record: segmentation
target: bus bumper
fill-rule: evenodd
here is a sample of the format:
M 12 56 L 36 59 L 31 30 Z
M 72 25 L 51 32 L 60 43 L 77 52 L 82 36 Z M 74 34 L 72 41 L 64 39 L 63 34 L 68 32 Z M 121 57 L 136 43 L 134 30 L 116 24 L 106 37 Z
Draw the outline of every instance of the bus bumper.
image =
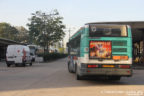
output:
M 97 75 L 106 76 L 125 76 L 129 77 L 132 76 L 132 69 L 125 69 L 111 68 L 82 68 L 84 69 L 80 69 L 80 75 L 83 76 Z

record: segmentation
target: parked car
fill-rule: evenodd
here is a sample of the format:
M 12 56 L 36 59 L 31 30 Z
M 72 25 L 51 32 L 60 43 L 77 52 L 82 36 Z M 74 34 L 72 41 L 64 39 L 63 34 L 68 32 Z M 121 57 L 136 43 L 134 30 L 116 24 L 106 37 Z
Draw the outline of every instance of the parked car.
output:
M 18 65 L 25 66 L 26 64 L 30 64 L 28 65 L 32 66 L 32 56 L 30 55 L 30 51 L 29 47 L 22 45 L 10 45 L 7 47 L 6 60 L 7 67 L 9 67 L 13 64 L 15 64 L 17 67 Z

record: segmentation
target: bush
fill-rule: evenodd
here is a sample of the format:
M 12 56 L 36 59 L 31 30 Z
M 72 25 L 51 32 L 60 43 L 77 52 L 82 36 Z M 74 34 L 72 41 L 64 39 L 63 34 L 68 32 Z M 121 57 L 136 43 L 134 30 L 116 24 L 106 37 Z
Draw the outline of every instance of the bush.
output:
M 67 56 L 67 54 L 57 53 L 48 53 L 42 54 L 42 53 L 37 55 L 40 57 L 43 57 L 44 61 L 57 60 L 55 59 L 63 58 Z

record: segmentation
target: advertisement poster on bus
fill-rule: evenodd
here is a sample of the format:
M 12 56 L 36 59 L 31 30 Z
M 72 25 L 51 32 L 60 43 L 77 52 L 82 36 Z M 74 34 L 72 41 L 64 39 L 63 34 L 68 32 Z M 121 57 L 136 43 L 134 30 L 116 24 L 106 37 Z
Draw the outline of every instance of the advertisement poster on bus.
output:
M 107 59 L 111 58 L 111 51 L 112 53 L 111 48 L 111 42 L 109 41 L 90 41 L 90 45 L 89 48 L 90 46 L 89 50 L 90 54 L 90 58 L 96 58 Z

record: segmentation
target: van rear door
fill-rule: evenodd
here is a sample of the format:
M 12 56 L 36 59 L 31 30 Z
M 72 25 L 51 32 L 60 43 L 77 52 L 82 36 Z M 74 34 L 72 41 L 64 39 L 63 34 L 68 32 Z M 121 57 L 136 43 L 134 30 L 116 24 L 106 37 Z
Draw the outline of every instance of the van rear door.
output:
M 23 51 L 23 46 L 16 46 L 15 51 L 15 63 L 22 63 Z
M 9 45 L 7 49 L 6 57 L 7 61 L 14 61 L 15 57 L 14 56 L 14 46 L 13 45 Z

